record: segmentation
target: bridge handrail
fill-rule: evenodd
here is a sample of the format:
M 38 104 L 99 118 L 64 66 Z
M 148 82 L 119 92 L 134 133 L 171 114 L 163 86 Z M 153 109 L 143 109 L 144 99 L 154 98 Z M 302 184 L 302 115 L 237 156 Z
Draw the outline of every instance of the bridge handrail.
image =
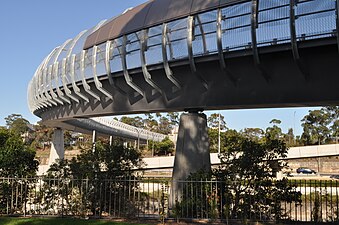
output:
M 166 138 L 166 135 L 150 131 L 149 131 L 145 129 L 132 126 L 121 122 L 114 119 L 110 120 L 106 118 L 100 117 L 96 117 L 91 119 L 99 123 L 107 126 L 110 127 L 122 129 L 131 132 L 136 133 L 136 134 L 141 136 L 142 134 L 145 138 L 146 135 L 146 138 L 149 137 L 149 140 L 162 140 Z

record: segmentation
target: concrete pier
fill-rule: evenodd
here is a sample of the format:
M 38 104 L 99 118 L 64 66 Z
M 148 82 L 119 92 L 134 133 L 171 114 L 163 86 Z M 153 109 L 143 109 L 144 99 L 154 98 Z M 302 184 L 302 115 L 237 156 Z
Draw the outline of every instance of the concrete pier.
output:
M 49 158 L 49 162 L 48 164 L 49 166 L 56 162 L 56 160 L 65 158 L 64 157 L 64 133 L 62 129 L 58 128 L 57 127 L 54 131 L 52 139 L 52 144 Z
M 207 128 L 207 118 L 205 114 L 196 112 L 191 112 L 189 113 L 185 113 L 181 115 L 180 120 L 178 136 L 175 155 L 173 172 L 172 176 L 173 180 L 172 187 L 172 199 L 180 199 L 182 191 L 180 181 L 184 181 L 190 174 L 196 172 L 200 170 L 211 171 L 211 165 L 209 149 L 209 144 Z

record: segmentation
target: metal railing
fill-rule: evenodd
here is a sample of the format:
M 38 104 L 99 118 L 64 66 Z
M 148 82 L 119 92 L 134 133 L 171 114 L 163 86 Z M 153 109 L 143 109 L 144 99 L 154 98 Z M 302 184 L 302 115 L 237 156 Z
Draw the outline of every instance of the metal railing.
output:
M 247 220 L 258 221 L 296 221 L 339 222 L 339 182 L 335 180 L 295 180 L 285 181 L 286 187 L 277 181 L 254 182 L 250 181 L 231 182 L 211 180 L 187 181 L 174 181 L 163 178 L 119 178 L 107 180 L 72 179 L 56 179 L 41 177 L 37 178 L 0 178 L 0 215 L 41 215 L 95 217 L 129 218 L 160 219 L 202 219 L 227 221 L 238 220 L 243 221 Z M 171 189 L 173 182 L 177 182 L 179 189 L 171 193 Z

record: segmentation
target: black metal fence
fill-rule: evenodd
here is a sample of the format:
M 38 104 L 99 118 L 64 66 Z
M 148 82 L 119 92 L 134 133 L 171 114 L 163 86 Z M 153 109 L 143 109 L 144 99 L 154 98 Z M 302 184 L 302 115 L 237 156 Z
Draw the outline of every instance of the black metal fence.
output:
M 249 181 L 233 182 L 211 180 L 189 181 L 178 181 L 178 190 L 170 192 L 174 182 L 166 178 L 152 178 L 101 180 L 89 180 L 51 179 L 41 177 L 37 178 L 0 178 L 0 215 L 51 215 L 62 216 L 132 218 L 164 219 L 168 218 L 183 219 L 235 220 L 274 221 L 280 220 L 330 222 L 339 222 L 339 182 L 335 180 L 320 181 L 316 180 L 294 180 L 288 181 L 288 187 L 284 187 L 284 191 L 278 191 L 280 183 L 257 183 Z

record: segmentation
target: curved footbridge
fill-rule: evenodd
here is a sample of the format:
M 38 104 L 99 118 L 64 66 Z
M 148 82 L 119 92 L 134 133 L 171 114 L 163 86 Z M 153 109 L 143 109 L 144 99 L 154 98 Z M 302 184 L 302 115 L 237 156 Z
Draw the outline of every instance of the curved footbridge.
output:
M 50 155 L 49 160 L 49 167 L 57 159 L 64 158 L 64 142 L 63 129 L 69 130 L 74 132 L 78 132 L 88 134 L 92 134 L 93 139 L 92 141 L 94 145 L 96 140 L 97 135 L 106 136 L 110 137 L 110 143 L 112 143 L 114 137 L 120 137 L 126 139 L 132 140 L 136 140 L 138 148 L 140 141 L 148 141 L 150 140 L 158 142 L 162 141 L 166 136 L 162 134 L 154 132 L 148 131 L 148 130 L 136 127 L 117 121 L 117 120 L 99 117 L 94 118 L 82 119 L 81 118 L 69 120 L 62 122 L 59 121 L 54 127 L 58 128 L 54 131 Z M 48 125 L 53 126 L 53 122 Z
M 339 105 L 339 93 L 338 89 L 339 77 L 339 0 L 188 0 L 150 0 L 111 19 L 101 22 L 94 27 L 80 33 L 54 49 L 41 63 L 28 86 L 28 102 L 30 110 L 48 125 L 63 128 L 76 127 L 80 129 L 85 120 L 93 117 L 143 113 L 178 111 L 189 111 L 181 117 L 174 168 L 174 178 L 183 180 L 189 173 L 202 167 L 209 168 L 208 140 L 204 110 L 225 109 L 245 109 L 250 108 Z

